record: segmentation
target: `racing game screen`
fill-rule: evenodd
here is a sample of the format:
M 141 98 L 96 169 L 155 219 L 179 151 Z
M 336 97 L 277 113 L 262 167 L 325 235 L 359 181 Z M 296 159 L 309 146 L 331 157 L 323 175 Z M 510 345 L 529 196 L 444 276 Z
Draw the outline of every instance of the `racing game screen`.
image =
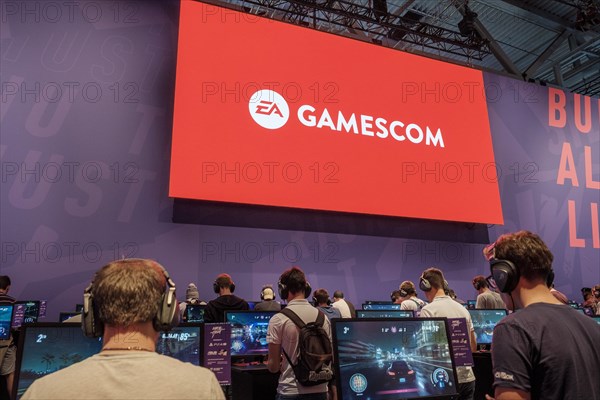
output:
M 167 332 L 161 332 L 156 347 L 157 353 L 175 358 L 183 362 L 188 362 L 199 367 L 200 363 L 201 324 L 181 324 Z
M 346 319 L 333 321 L 334 347 L 334 356 L 337 361 L 338 390 L 344 400 L 353 399 L 376 400 L 380 399 L 451 398 L 456 395 L 456 385 L 455 370 L 451 356 L 451 349 L 445 319 L 439 318 L 429 319 Z
M 370 303 L 372 304 L 364 303 L 362 305 L 362 309 L 365 310 L 400 310 L 401 304 L 390 303 L 382 304 Z
M 231 356 L 247 356 L 266 355 L 268 352 L 268 345 L 266 340 L 268 324 L 270 319 L 276 312 L 258 311 L 240 311 L 236 312 L 225 312 L 226 322 L 230 323 L 232 328 L 231 339 Z
M 195 305 L 187 304 L 185 310 L 186 322 L 193 323 L 199 323 L 204 322 L 204 314 L 206 305 Z
M 494 328 L 499 321 L 507 315 L 506 310 L 500 309 L 469 309 L 474 327 L 477 345 L 491 345 L 492 341 L 493 333 Z
M 389 311 L 383 310 L 356 310 L 357 318 L 410 318 L 414 317 L 413 312 L 409 310 L 387 310 Z
M 17 398 L 21 397 L 30 385 L 37 379 L 81 361 L 100 352 L 102 345 L 102 338 L 88 338 L 83 334 L 80 323 L 73 324 L 69 323 L 45 323 L 32 326 L 24 326 L 21 334 L 17 362 Z
M 9 339 L 10 335 L 11 322 L 12 318 L 13 310 L 13 304 L 2 304 L 0 307 L 0 340 L 4 340 Z

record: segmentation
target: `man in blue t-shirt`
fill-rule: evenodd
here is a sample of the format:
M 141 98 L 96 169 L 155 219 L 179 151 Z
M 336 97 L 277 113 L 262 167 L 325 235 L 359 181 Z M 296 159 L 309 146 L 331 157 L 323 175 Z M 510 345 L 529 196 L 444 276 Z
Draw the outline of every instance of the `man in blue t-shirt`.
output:
M 600 387 L 598 383 L 597 368 L 600 363 L 600 326 L 592 319 L 563 304 L 552 295 L 549 288 L 553 279 L 552 263 L 553 255 L 538 235 L 527 231 L 520 231 L 515 233 L 502 235 L 494 244 L 487 247 L 485 253 L 489 260 L 493 277 L 508 308 L 519 311 L 506 317 L 498 323 L 494 330 L 492 348 L 495 400 L 537 399 L 549 400 L 600 399 Z

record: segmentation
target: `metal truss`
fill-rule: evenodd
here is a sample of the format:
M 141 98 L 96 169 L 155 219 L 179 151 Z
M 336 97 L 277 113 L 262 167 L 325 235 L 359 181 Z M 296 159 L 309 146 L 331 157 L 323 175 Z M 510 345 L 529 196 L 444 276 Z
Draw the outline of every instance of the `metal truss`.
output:
M 463 57 L 469 60 L 475 59 L 480 61 L 491 53 L 489 40 L 478 34 L 474 34 L 466 37 L 457 32 L 398 15 L 391 14 L 386 11 L 372 6 L 370 0 L 361 0 L 352 2 L 343 0 L 243 0 L 238 3 L 250 13 L 262 15 L 268 14 L 277 19 L 304 26 L 309 26 L 319 30 L 356 33 L 360 32 L 367 35 L 372 42 L 379 44 L 392 44 L 391 48 L 403 43 L 409 43 L 417 48 L 430 53 L 436 52 L 441 55 L 445 53 Z

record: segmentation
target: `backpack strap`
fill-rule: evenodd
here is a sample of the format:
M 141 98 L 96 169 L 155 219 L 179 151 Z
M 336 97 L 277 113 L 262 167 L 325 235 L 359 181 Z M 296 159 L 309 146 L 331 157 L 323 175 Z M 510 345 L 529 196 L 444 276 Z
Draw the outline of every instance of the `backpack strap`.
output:
M 279 312 L 281 313 L 289 318 L 298 328 L 302 329 L 306 324 L 295 312 L 290 309 L 286 307 Z M 318 314 L 315 324 L 320 327 L 322 327 L 324 322 L 324 315 L 321 311 L 317 310 Z M 281 347 L 282 350 L 290 366 L 294 366 L 285 350 Z M 299 347 L 299 342 L 298 345 Z
M 418 302 L 418 301 L 413 298 L 409 299 L 411 300 L 416 304 L 419 309 L 423 306 Z

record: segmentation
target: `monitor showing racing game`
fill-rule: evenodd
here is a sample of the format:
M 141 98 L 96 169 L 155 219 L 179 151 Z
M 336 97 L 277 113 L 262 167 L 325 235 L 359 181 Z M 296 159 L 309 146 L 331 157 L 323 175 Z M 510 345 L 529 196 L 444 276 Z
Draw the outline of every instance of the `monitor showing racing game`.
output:
M 504 309 L 469 309 L 474 327 L 477 344 L 481 349 L 488 349 L 492 342 L 494 326 L 507 315 L 507 311 Z
M 14 309 L 12 323 L 12 328 L 18 328 L 23 324 L 27 324 L 36 323 L 38 320 L 40 309 L 40 301 L 36 300 L 27 300 L 25 301 L 16 301 Z
M 160 332 L 156 347 L 157 353 L 175 358 L 183 362 L 188 362 L 194 365 L 199 366 L 201 362 L 202 324 L 198 323 L 182 323 L 167 332 Z
M 206 305 L 195 305 L 187 304 L 185 310 L 185 321 L 189 323 L 200 323 L 204 322 L 204 314 Z
M 413 311 L 409 310 L 356 310 L 357 318 L 410 318 L 414 317 Z
M 362 309 L 365 310 L 400 310 L 401 308 L 401 304 L 391 303 L 383 303 L 385 304 L 379 303 L 380 304 L 374 303 L 369 304 L 367 303 L 363 303 L 362 305 Z
M 333 335 L 334 357 L 337 361 L 336 366 L 338 396 L 346 400 L 362 399 L 377 400 L 426 399 L 457 399 L 457 382 L 450 341 L 445 318 L 405 318 L 403 319 L 342 319 L 333 321 Z
M 274 311 L 227 311 L 225 314 L 226 322 L 230 323 L 232 328 L 231 332 L 231 356 L 266 356 L 268 352 L 268 345 L 266 339 L 268 324 L 272 316 L 277 313 Z
M 9 339 L 10 335 L 10 331 L 13 312 L 13 304 L 0 304 L 0 340 L 5 340 Z
M 34 325 L 23 325 L 18 346 L 15 377 L 16 399 L 20 398 L 31 384 L 37 379 L 81 361 L 100 352 L 102 345 L 102 338 L 89 338 L 84 335 L 80 323 L 39 323 Z

